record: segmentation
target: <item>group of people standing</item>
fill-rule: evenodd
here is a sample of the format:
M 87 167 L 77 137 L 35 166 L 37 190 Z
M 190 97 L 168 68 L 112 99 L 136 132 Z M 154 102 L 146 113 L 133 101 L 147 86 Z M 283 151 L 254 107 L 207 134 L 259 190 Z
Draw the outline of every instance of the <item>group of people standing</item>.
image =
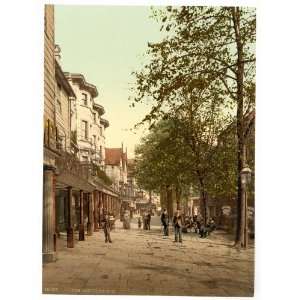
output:
M 194 228 L 196 233 L 199 233 L 200 237 L 204 238 L 208 236 L 210 232 L 214 231 L 216 229 L 216 225 L 214 219 L 210 217 L 207 224 L 205 225 L 204 219 L 200 214 L 193 217 L 183 218 L 182 214 L 178 209 L 173 217 L 172 222 L 174 228 L 175 238 L 174 242 L 178 242 L 182 243 L 182 233 L 183 229 L 187 231 L 187 228 Z M 164 235 L 167 236 L 169 235 L 169 217 L 166 209 L 164 209 L 161 215 L 161 221 L 163 228 Z
M 138 219 L 138 228 L 140 229 L 142 225 L 142 221 L 143 223 L 143 229 L 146 230 L 150 230 L 151 218 L 151 212 L 149 212 L 151 211 L 147 212 L 142 215 L 142 220 L 140 216 Z
M 181 210 L 177 210 L 173 217 L 172 222 L 174 229 L 175 238 L 174 242 L 182 243 L 182 235 L 183 229 L 185 230 L 194 228 L 195 232 L 199 234 L 202 239 L 208 236 L 210 232 L 214 231 L 216 228 L 215 220 L 211 217 L 205 226 L 204 218 L 199 214 L 192 217 L 188 217 L 184 218 L 180 211 Z M 103 217 L 101 221 L 101 227 L 103 228 L 105 237 L 105 243 L 112 243 L 110 232 L 112 228 L 114 221 L 114 217 L 109 214 L 108 212 L 104 212 Z M 143 230 L 150 230 L 151 218 L 151 213 L 150 211 L 143 214 L 143 216 L 138 218 L 138 228 L 140 229 L 143 221 Z M 164 209 L 161 215 L 161 222 L 163 229 L 164 236 L 169 236 L 169 216 L 166 209 Z

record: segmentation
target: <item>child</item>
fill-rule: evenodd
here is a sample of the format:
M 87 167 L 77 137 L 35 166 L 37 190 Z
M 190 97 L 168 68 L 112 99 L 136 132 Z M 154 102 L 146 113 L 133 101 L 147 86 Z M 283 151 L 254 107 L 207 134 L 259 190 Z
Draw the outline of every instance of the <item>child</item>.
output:
M 142 224 L 141 217 L 139 217 L 138 220 L 138 228 L 140 229 Z

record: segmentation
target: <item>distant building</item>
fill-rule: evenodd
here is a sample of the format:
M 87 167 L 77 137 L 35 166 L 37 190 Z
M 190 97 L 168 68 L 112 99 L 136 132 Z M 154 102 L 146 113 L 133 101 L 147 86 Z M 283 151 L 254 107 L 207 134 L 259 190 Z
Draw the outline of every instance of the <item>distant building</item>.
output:
M 106 152 L 105 157 L 105 168 L 107 176 L 113 181 L 114 186 L 119 193 L 121 201 L 121 217 L 125 210 L 129 210 L 132 218 L 135 209 L 134 192 L 132 187 L 132 183 L 133 179 L 130 172 L 130 177 L 128 177 L 128 167 L 127 150 L 125 153 L 123 147 L 123 143 L 121 148 L 106 148 L 105 151 Z
M 128 192 L 128 196 L 132 198 L 134 200 L 137 195 L 137 190 L 138 192 L 136 181 L 134 174 L 135 164 L 135 160 L 133 159 L 127 159 L 127 178 Z
M 121 148 L 106 148 L 105 151 L 105 169 L 106 173 L 108 176 L 113 182 L 116 188 L 120 193 L 120 194 L 124 196 L 128 194 L 127 191 L 127 171 L 128 173 L 127 167 L 128 169 L 127 162 L 127 154 L 123 149 L 123 143 Z

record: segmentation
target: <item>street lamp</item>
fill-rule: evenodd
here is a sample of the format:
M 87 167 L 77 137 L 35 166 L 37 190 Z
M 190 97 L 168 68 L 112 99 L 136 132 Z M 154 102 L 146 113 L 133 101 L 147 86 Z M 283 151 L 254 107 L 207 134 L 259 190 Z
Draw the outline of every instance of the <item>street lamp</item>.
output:
M 252 170 L 247 166 L 245 166 L 241 171 L 241 181 L 244 186 L 246 186 L 251 183 L 251 178 Z
M 242 201 L 243 208 L 242 212 L 243 210 L 244 228 L 244 238 L 243 243 L 245 248 L 247 248 L 248 244 L 248 212 L 247 193 L 247 187 L 251 182 L 251 178 L 252 170 L 246 165 L 241 171 L 241 177 L 242 191 L 243 203 Z

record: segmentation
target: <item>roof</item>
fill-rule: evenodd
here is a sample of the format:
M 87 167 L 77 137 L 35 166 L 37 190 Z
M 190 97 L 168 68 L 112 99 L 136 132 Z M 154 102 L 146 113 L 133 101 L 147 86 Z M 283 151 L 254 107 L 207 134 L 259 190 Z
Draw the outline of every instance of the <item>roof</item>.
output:
M 76 96 L 64 73 L 61 68 L 61 67 L 57 61 L 56 59 L 55 62 L 55 76 L 56 80 L 60 83 L 68 95 L 68 96 L 76 98 Z
M 96 98 L 98 95 L 98 91 L 96 86 L 87 82 L 82 74 L 65 72 L 64 73 L 66 77 L 71 79 L 73 82 L 77 82 L 82 89 L 87 90 L 91 94 L 93 98 Z
M 105 148 L 105 164 L 108 165 L 119 165 L 122 157 L 122 149 L 120 148 Z
M 123 161 L 123 165 L 125 161 L 127 164 L 127 154 L 122 151 L 122 148 L 105 148 L 105 164 L 108 165 L 119 165 L 121 160 Z

